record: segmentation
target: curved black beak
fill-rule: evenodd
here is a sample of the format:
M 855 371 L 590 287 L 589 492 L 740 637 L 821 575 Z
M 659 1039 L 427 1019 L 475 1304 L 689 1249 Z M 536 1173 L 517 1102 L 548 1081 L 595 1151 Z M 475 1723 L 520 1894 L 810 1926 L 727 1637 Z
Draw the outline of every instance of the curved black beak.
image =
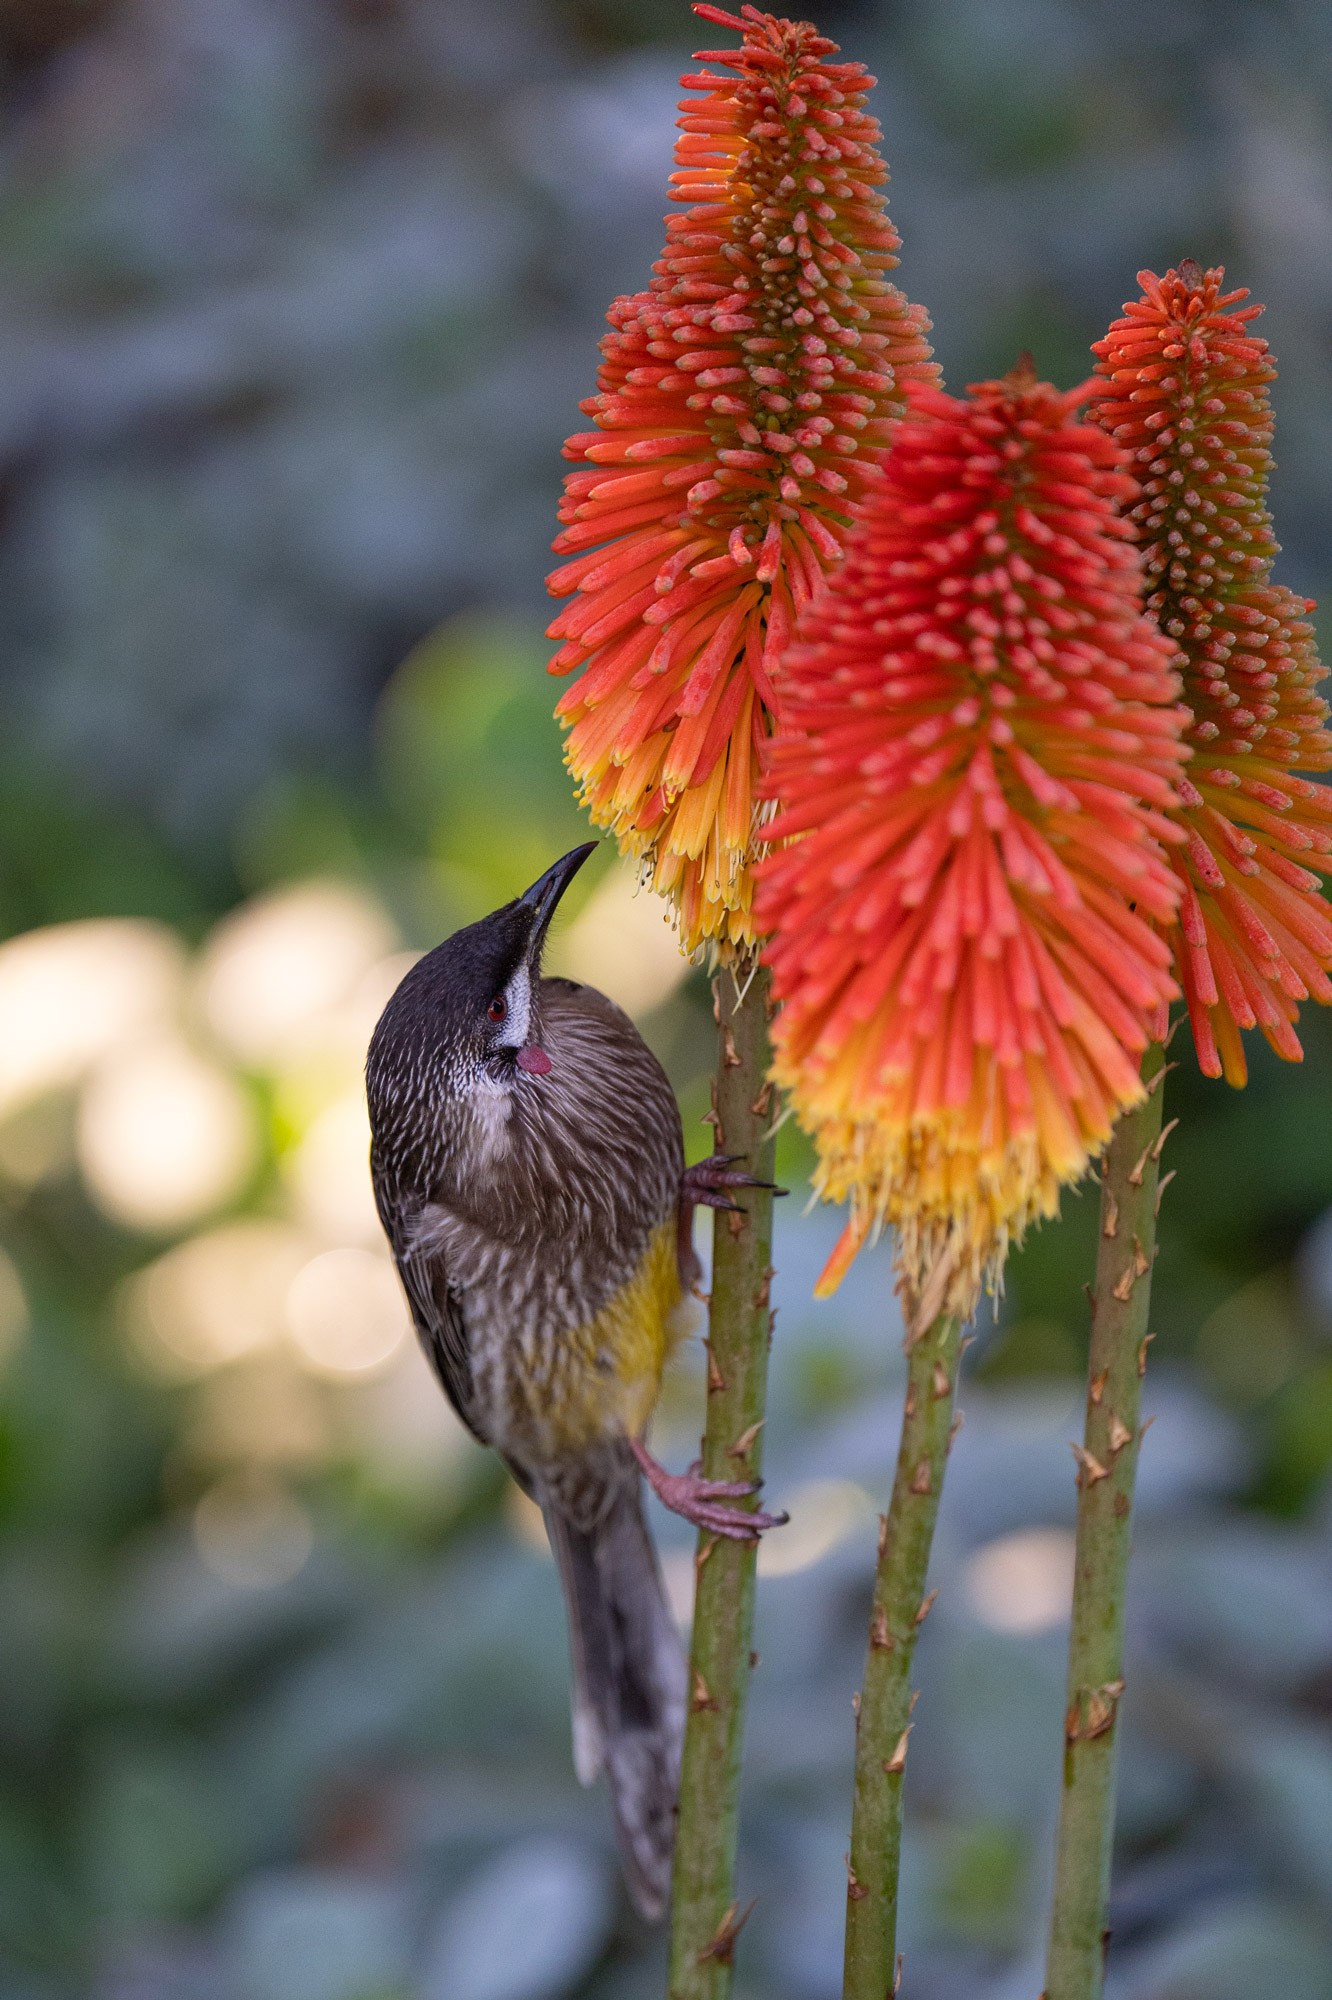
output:
M 576 873 L 601 843 L 591 840 L 573 849 L 550 867 L 517 901 L 518 907 L 534 911 L 534 919 L 527 949 L 529 958 L 535 959 L 540 951 L 554 911 Z

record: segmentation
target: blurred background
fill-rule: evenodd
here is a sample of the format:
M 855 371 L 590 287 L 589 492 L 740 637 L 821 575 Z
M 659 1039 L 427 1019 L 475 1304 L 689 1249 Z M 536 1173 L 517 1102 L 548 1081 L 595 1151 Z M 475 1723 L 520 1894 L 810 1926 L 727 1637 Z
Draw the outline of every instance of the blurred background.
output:
M 360 1067 L 370 1026 L 413 952 L 512 895 L 581 835 L 550 721 L 542 588 L 561 467 L 610 295 L 640 286 L 659 245 L 679 71 L 703 33 L 669 0 L 0 0 L 0 1142 L 0 1995 L 23 2000 L 646 2000 L 661 1993 L 663 1946 L 625 1906 L 600 1797 L 572 1781 L 558 1588 L 531 1512 L 451 1419 L 415 1350 L 369 1204 Z M 1202 1081 L 1181 1041 L 1142 1473 L 1110 1982 L 1116 2000 L 1328 2000 L 1332 1979 L 1332 1023 L 1312 1010 L 1302 1070 L 1255 1051 L 1246 1093 Z M 950 386 L 1007 368 L 1021 347 L 1066 385 L 1146 264 L 1222 261 L 1265 302 L 1279 360 L 1276 506 L 1289 585 L 1329 591 L 1332 12 L 1310 1 L 866 0 L 820 17 L 876 73 L 907 291 L 928 304 Z M 1030 2000 L 1036 1991 L 1060 1753 L 1064 1632 L 1094 1193 L 1015 1259 L 1001 1312 L 978 1329 L 943 1517 L 908 1788 L 906 1990 L 916 2000 Z M 786 1128 L 769 1489 L 793 1523 L 765 1546 L 744 1829 L 743 2000 L 821 2000 L 838 1992 L 851 1743 L 873 1545 L 898 1425 L 897 1327 L 886 1255 L 864 1259 L 834 1304 L 808 1302 L 837 1219 L 800 1215 L 805 1159 Z M 704 984 L 607 854 L 575 885 L 554 957 L 623 998 L 673 1072 L 698 1154 L 712 1036 Z M 689 1361 L 672 1382 L 657 1442 L 673 1463 L 692 1455 L 702 1399 Z M 689 1546 L 681 1524 L 656 1516 L 673 1590 L 688 1616 Z

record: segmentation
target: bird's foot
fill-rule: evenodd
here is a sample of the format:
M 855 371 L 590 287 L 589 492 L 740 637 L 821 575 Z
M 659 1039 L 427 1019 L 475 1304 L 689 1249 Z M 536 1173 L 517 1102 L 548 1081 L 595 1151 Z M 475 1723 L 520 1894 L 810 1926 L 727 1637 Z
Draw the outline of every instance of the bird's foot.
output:
M 699 1204 L 722 1210 L 736 1210 L 739 1205 L 730 1198 L 730 1190 L 753 1188 L 766 1189 L 776 1194 L 784 1194 L 786 1190 L 737 1168 L 736 1164 L 744 1155 L 715 1154 L 686 1168 L 681 1177 L 680 1193 L 682 1205 L 691 1208 Z
M 630 1438 L 630 1448 L 653 1490 L 666 1507 L 701 1529 L 736 1540 L 756 1541 L 764 1530 L 786 1524 L 789 1518 L 785 1513 L 771 1514 L 726 1503 L 751 1498 L 759 1491 L 760 1481 L 717 1481 L 703 1477 L 699 1460 L 683 1474 L 672 1474 L 656 1461 L 641 1440 Z

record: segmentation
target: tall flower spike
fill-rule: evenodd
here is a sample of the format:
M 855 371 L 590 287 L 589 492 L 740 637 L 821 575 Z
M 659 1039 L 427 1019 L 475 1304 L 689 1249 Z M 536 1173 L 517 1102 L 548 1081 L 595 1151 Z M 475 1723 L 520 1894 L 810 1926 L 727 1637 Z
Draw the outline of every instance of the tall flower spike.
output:
M 648 290 L 612 304 L 597 394 L 581 406 L 596 424 L 564 447 L 580 469 L 567 476 L 556 552 L 572 557 L 549 577 L 552 594 L 574 598 L 548 629 L 563 642 L 550 670 L 584 669 L 556 708 L 569 733 L 565 756 L 595 823 L 609 828 L 678 905 L 685 948 L 714 938 L 726 953 L 749 943 L 756 775 L 772 722 L 775 669 L 799 611 L 841 553 L 853 509 L 876 479 L 908 379 L 934 379 L 925 315 L 885 279 L 899 245 L 878 190 L 888 177 L 864 100 L 874 79 L 813 29 L 744 7 L 741 18 L 701 4 L 697 13 L 744 36 L 740 50 L 702 53 L 734 73 L 686 75 L 678 144 L 672 199 L 692 206 L 667 221 L 667 246 Z
M 780 806 L 770 835 L 786 841 L 760 864 L 757 910 L 778 999 L 775 1074 L 816 1143 L 820 1194 L 851 1203 L 851 1221 L 820 1285 L 830 1291 L 868 1232 L 889 1221 L 897 1229 L 900 1272 L 909 1300 L 966 1316 L 1030 1220 L 1056 1211 L 1059 1187 L 1081 1175 L 1123 1109 L 1142 1098 L 1137 1065 L 1157 1011 L 1174 991 L 1168 946 L 1153 926 L 1172 922 L 1180 888 L 1157 842 L 1171 837 L 1184 720 L 1167 642 L 1141 613 L 1139 561 L 1115 505 L 1133 493 L 1118 448 L 1076 414 L 1087 388 L 1060 394 L 1023 368 L 960 399 L 915 387 L 885 474 L 829 587 L 804 618 L 788 663 L 769 786 Z
M 1260 306 L 1242 306 L 1247 290 L 1221 291 L 1225 272 L 1186 262 L 1163 278 L 1139 272 L 1143 295 L 1093 348 L 1108 388 L 1091 413 L 1132 455 L 1141 493 L 1132 511 L 1146 570 L 1149 607 L 1172 642 L 1193 717 L 1187 735 L 1193 754 L 1178 816 L 1188 840 L 1172 857 L 1184 891 L 1171 938 L 1202 1070 L 1242 1086 L 1248 1073 L 1240 1029 L 1260 1027 L 1277 1054 L 1294 1061 L 1303 1055 L 1294 1027 L 1301 999 L 1332 1002 L 1332 918 L 1312 869 L 1332 870 L 1332 790 L 1297 774 L 1332 769 L 1327 704 L 1313 691 L 1324 673 L 1306 616 L 1314 604 L 1269 580 L 1277 548 L 1265 499 L 1273 424 L 1266 385 L 1276 376 L 1266 342 L 1247 331 Z

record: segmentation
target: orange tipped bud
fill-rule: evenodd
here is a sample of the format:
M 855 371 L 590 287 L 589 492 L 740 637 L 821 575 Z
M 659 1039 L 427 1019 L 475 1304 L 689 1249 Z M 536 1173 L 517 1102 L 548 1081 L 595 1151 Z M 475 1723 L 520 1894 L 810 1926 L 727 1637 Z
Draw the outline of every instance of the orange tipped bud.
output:
M 905 1290 L 965 1314 L 1029 1221 L 1055 1212 L 1060 1184 L 1079 1177 L 1123 1110 L 1142 1098 L 1137 1061 L 1174 986 L 1165 939 L 1181 890 L 1158 842 L 1171 837 L 1185 719 L 1167 643 L 1139 609 L 1140 565 L 1116 506 L 1133 492 L 1117 447 L 1076 415 L 1086 390 L 1063 394 L 1018 372 L 957 399 L 917 386 L 885 470 L 834 578 L 804 618 L 788 661 L 768 789 L 778 805 L 755 904 L 778 999 L 774 1075 L 817 1145 L 819 1192 L 851 1204 L 851 1225 L 826 1276 L 834 1280 L 871 1229 L 893 1224 Z
M 899 245 L 879 190 L 888 177 L 864 100 L 874 80 L 812 28 L 745 8 L 741 19 L 702 5 L 696 12 L 743 35 L 742 47 L 705 55 L 734 73 L 686 76 L 672 198 L 689 209 L 669 219 L 667 246 L 648 290 L 612 304 L 597 394 L 582 406 L 597 428 L 572 437 L 557 552 L 570 558 L 548 579 L 552 594 L 571 600 L 549 629 L 562 642 L 551 671 L 582 670 L 556 709 L 569 732 L 565 756 L 591 814 L 677 903 L 685 948 L 713 939 L 727 952 L 748 945 L 758 766 L 772 726 L 775 669 L 799 612 L 841 553 L 853 510 L 877 479 L 907 380 L 933 377 L 925 316 L 885 279 Z
M 1145 566 L 1149 608 L 1171 642 L 1192 716 L 1186 737 L 1194 753 L 1176 816 L 1186 840 L 1171 853 L 1182 891 L 1179 920 L 1169 931 L 1201 1067 L 1242 1085 L 1248 1073 L 1240 1029 L 1259 1027 L 1280 1056 L 1299 1061 L 1302 1051 L 1294 1027 L 1301 999 L 1332 1001 L 1332 919 L 1314 872 L 1332 869 L 1332 790 L 1297 774 L 1332 769 L 1327 705 L 1314 690 L 1324 673 L 1307 619 L 1312 603 L 1269 581 L 1277 546 L 1265 501 L 1272 422 L 1267 386 L 1276 374 L 1266 342 L 1247 330 L 1260 306 L 1243 306 L 1247 291 L 1221 292 L 1225 273 L 1186 263 L 1163 278 L 1141 272 L 1142 294 L 1094 348 L 1106 388 L 1091 414 L 1130 453 L 1141 491 L 1131 512 Z

